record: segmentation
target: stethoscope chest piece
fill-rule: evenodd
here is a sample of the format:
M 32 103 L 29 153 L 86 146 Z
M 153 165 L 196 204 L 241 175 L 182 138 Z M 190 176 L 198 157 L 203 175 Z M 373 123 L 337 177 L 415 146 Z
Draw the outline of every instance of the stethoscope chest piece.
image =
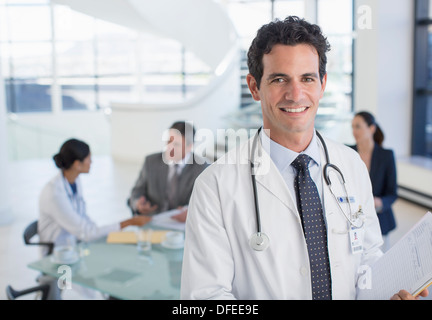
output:
M 267 249 L 269 245 L 269 238 L 265 233 L 261 232 L 257 232 L 252 235 L 249 241 L 249 243 L 252 249 L 253 249 L 256 251 L 263 251 Z

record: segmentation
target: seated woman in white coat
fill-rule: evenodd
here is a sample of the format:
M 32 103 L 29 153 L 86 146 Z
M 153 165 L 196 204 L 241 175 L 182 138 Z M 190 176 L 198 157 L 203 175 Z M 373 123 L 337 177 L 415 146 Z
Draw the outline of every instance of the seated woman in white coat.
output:
M 40 195 L 39 202 L 39 208 L 40 214 L 38 224 L 38 231 L 39 237 L 42 242 L 50 242 L 54 243 L 54 247 L 67 244 L 71 241 L 91 241 L 105 236 L 113 231 L 117 231 L 129 225 L 141 226 L 149 222 L 152 217 L 136 215 L 129 219 L 109 225 L 99 226 L 87 216 L 79 175 L 90 171 L 91 161 L 91 153 L 88 144 L 82 141 L 75 139 L 68 139 L 62 146 L 58 154 L 53 157 L 56 165 L 60 170 L 58 174 L 49 181 L 44 187 Z

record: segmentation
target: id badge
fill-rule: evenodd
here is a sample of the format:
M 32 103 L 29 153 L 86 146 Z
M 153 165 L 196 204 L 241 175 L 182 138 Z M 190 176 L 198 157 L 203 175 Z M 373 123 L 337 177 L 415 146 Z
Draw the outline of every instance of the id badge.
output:
M 362 239 L 363 237 L 363 228 L 359 228 L 351 227 L 350 230 L 349 235 L 350 233 L 350 244 L 352 253 L 355 254 L 362 253 L 363 251 Z

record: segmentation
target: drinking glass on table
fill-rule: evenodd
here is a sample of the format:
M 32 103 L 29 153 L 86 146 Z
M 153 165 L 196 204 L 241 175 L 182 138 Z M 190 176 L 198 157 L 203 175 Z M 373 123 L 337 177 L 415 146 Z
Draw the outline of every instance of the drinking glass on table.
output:
M 150 228 L 137 228 L 136 232 L 137 240 L 137 250 L 140 256 L 146 257 L 150 257 L 150 255 L 152 247 L 152 236 L 153 230 Z

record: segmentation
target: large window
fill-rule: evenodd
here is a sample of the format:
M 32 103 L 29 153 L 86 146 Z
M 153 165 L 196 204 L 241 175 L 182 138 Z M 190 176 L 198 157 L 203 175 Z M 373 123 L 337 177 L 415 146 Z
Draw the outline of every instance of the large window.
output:
M 50 94 L 53 72 L 51 60 L 52 55 L 51 34 L 51 24 L 50 9 L 45 0 L 34 1 L 29 5 L 25 5 L 18 1 L 12 1 L 7 5 L 3 3 L 0 9 L 0 49 L 2 60 L 2 68 L 4 78 L 8 110 L 14 112 L 23 112 L 36 110 L 49 112 L 52 108 Z M 29 19 L 33 20 L 31 31 L 28 23 Z
M 113 102 L 177 102 L 190 97 L 201 87 L 207 85 L 212 75 L 211 69 L 176 41 L 142 33 L 79 13 L 65 6 L 53 4 L 48 0 L 0 0 L 0 52 L 3 75 L 6 87 L 7 105 L 8 112 L 59 112 L 69 110 L 95 110 L 107 107 Z M 320 25 L 330 41 L 332 49 L 328 56 L 328 87 L 319 112 L 338 113 L 352 111 L 352 80 L 353 76 L 352 63 L 352 0 L 229 0 L 224 3 L 241 39 L 245 53 L 260 26 L 276 18 L 282 19 L 289 15 L 298 15 Z
M 412 135 L 412 154 L 426 156 L 432 158 L 432 0 L 416 0 L 415 17 L 415 35 L 414 58 L 414 73 L 413 112 Z
M 210 68 L 183 47 L 179 42 L 142 33 L 79 13 L 65 6 L 51 4 L 49 0 L 0 0 L 0 46 L 2 70 L 6 88 L 7 110 L 14 113 L 25 112 L 59 112 L 67 110 L 94 110 L 109 107 L 112 102 L 177 102 L 190 97 L 201 87 L 207 85 L 211 77 Z
M 317 0 L 317 23 L 322 29 L 324 34 L 326 35 L 331 46 L 331 50 L 328 54 L 328 60 L 327 65 L 328 77 L 325 95 L 322 101 L 321 105 L 329 109 L 327 113 L 347 113 L 353 110 L 353 57 L 353 2 L 349 0 Z

